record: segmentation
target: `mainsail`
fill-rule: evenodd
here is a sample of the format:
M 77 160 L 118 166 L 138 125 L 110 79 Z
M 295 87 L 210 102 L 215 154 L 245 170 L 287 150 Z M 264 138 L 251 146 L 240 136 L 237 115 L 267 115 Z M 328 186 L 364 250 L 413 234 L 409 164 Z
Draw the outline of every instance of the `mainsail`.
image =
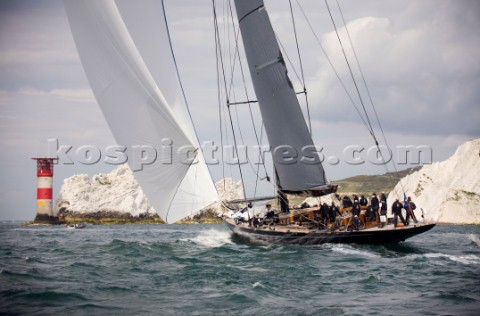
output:
M 332 188 L 327 183 L 325 174 L 304 118 L 297 98 L 291 82 L 287 74 L 287 70 L 264 4 L 262 0 L 235 0 L 236 9 L 247 59 L 255 92 L 259 102 L 261 113 L 270 145 L 272 149 L 274 164 L 281 191 L 288 193 L 300 193 L 306 191 L 315 195 L 326 193 Z
M 178 81 L 172 79 L 176 77 L 173 58 L 170 47 L 166 22 L 162 15 L 163 11 L 162 3 L 158 1 L 143 1 L 141 5 L 126 1 L 101 0 L 97 1 L 84 1 L 66 0 L 65 5 L 74 39 L 86 74 L 99 105 L 117 142 L 130 149 L 136 146 L 148 146 L 157 149 L 157 160 L 153 163 L 143 165 L 143 170 L 133 173 L 153 206 L 164 220 L 171 223 L 185 217 L 217 200 L 216 191 L 200 150 L 191 121 L 188 117 L 180 93 Z M 186 160 L 180 149 L 183 145 L 196 149 L 196 163 Z M 172 156 L 162 157 L 160 151 L 166 146 L 170 146 L 166 152 Z M 134 167 L 135 161 L 129 157 L 129 166 Z M 156 36 L 150 36 L 154 29 Z

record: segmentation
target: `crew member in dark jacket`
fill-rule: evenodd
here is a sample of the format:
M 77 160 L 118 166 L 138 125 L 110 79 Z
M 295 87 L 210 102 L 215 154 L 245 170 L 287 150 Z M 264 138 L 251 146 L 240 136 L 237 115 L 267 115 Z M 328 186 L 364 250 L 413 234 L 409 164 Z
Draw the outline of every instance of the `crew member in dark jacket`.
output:
M 352 217 L 351 221 L 352 227 L 353 228 L 358 231 L 360 227 L 360 216 L 361 208 L 359 203 L 357 199 L 355 199 L 353 204 L 351 212 L 352 213 Z
M 380 215 L 385 215 L 386 217 L 387 213 L 387 207 L 388 209 L 387 205 L 386 200 L 381 200 Z
M 418 222 L 415 215 L 413 211 L 416 209 L 416 205 L 415 204 L 411 199 L 411 197 L 408 197 L 407 201 L 405 201 L 404 206 L 407 212 L 406 213 L 406 218 L 405 218 L 407 227 L 409 224 L 410 218 L 412 218 L 414 222 L 414 223 L 418 223 Z
M 383 223 L 381 219 L 383 215 L 384 217 L 385 215 L 385 220 L 387 220 L 386 215 L 387 217 L 387 204 L 385 200 L 381 199 L 380 200 L 380 226 L 383 227 L 385 225 L 386 221 L 384 222 Z
M 376 214 L 373 209 L 372 205 L 368 205 L 366 211 L 365 215 L 367 220 L 370 222 L 376 221 L 375 220 L 376 216 Z M 377 208 L 378 210 L 378 205 Z
M 322 227 L 326 227 L 328 221 L 329 215 L 329 206 L 324 202 L 321 206 L 320 210 L 321 216 L 321 224 L 324 226 Z
M 361 207 L 362 206 L 366 206 L 368 205 L 368 201 L 363 194 L 362 196 L 361 194 L 361 197 L 359 201 Z
M 383 202 L 387 203 L 387 197 L 385 193 L 386 192 L 382 192 L 380 197 L 380 201 L 385 201 Z
M 337 215 L 341 216 L 341 213 L 339 212 L 339 208 L 337 207 L 333 201 L 332 201 L 331 205 L 329 209 L 329 218 L 331 223 L 335 223 L 336 217 Z
M 407 225 L 402 213 L 403 206 L 401 202 L 400 204 L 398 197 L 395 202 L 392 205 L 392 213 L 394 216 L 394 227 L 397 227 L 397 225 L 398 218 L 399 216 L 404 225 Z
M 378 222 L 379 220 L 378 215 L 379 217 L 378 209 L 379 211 L 379 201 L 375 193 L 372 194 L 371 202 L 370 202 L 376 218 Z
M 350 198 L 348 196 L 344 196 L 342 202 L 344 208 L 346 208 L 352 206 L 352 202 Z

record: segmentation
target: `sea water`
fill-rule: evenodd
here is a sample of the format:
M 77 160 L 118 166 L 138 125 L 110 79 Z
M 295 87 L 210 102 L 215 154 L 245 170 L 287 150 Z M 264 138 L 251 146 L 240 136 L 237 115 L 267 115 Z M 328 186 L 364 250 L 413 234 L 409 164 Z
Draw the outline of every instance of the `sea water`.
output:
M 480 315 L 480 226 L 442 225 L 400 244 L 378 245 L 328 244 L 313 246 L 290 245 L 286 246 L 254 244 L 237 238 L 223 225 L 132 225 L 88 226 L 84 229 L 73 230 L 62 227 L 26 227 L 16 223 L 2 223 L 0 227 L 0 314 L 55 315 L 339 315 L 347 314 L 367 315 Z

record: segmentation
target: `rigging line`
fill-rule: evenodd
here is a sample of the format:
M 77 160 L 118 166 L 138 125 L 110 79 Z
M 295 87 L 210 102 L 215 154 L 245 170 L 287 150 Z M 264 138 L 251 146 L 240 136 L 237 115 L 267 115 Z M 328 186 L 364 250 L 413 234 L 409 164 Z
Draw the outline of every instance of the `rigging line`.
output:
M 162 0 L 162 8 L 167 36 L 172 57 L 174 63 L 178 81 L 189 117 L 191 122 L 194 133 L 200 150 L 200 154 L 202 154 L 202 150 L 200 144 L 200 142 L 190 109 L 188 101 L 186 95 L 182 80 L 181 79 L 179 68 L 176 60 L 169 28 L 168 21 L 166 13 L 164 0 Z M 165 219 L 167 219 L 173 200 L 172 200 L 169 206 Z M 210 170 L 207 165 L 207 170 L 211 180 L 212 178 L 212 174 Z M 196 180 L 196 174 L 195 177 Z M 182 180 L 183 182 L 183 177 Z
M 217 20 L 217 30 L 219 46 L 219 50 L 221 61 L 222 68 L 223 72 L 223 78 L 225 87 L 222 91 L 222 99 L 224 95 L 224 100 L 228 100 L 226 103 L 228 107 L 229 99 L 229 95 L 226 89 L 226 84 L 227 80 L 223 61 L 223 57 L 222 52 L 223 52 L 220 37 L 220 33 L 218 25 L 218 17 Z M 229 43 L 227 34 L 228 32 L 226 31 L 228 26 L 225 22 L 225 1 L 223 7 L 224 14 L 222 15 L 223 19 L 223 42 L 225 47 L 231 47 L 225 43 Z M 228 138 L 229 137 L 228 128 L 227 124 L 224 125 L 225 133 L 225 144 L 229 144 L 230 142 Z M 232 164 L 228 163 L 228 168 L 230 176 L 233 178 L 233 173 Z M 223 109 L 223 118 L 224 122 L 227 122 L 227 113 L 224 106 Z M 223 160 L 223 164 L 225 165 L 225 160 Z M 224 149 L 222 146 L 222 150 Z M 229 54 L 230 56 L 230 51 Z
M 231 76 L 229 88 L 228 95 L 229 93 L 229 97 L 232 92 L 232 90 L 234 87 L 234 75 L 236 64 L 237 55 L 235 52 L 234 56 L 235 55 L 233 59 L 233 63 L 231 67 Z M 238 48 L 236 45 L 235 50 L 235 51 L 239 49 Z M 238 43 L 237 39 L 236 38 L 236 43 Z M 230 104 L 232 104 L 231 102 Z
M 302 61 L 298 42 L 298 38 L 297 33 L 295 20 L 292 5 L 291 0 L 289 0 L 289 3 L 292 21 L 297 51 L 298 56 L 299 60 L 300 70 L 302 78 L 303 90 L 305 94 L 305 100 L 306 104 L 308 121 L 310 134 L 310 137 L 312 137 L 313 132 L 312 130 L 310 112 L 308 100 L 306 87 L 304 73 Z
M 212 0 L 213 4 L 214 23 L 215 25 L 215 32 L 218 44 L 218 51 L 220 59 L 221 69 L 222 67 L 223 78 L 223 82 L 225 90 L 225 94 L 226 93 L 228 92 L 226 80 L 225 67 L 224 68 L 222 49 L 220 41 L 220 36 L 218 28 L 218 23 L 216 11 L 215 0 Z M 228 98 L 228 94 L 226 95 L 227 99 L 227 103 L 229 102 Z
M 368 126 L 360 111 L 354 101 L 352 97 L 348 91 L 343 81 L 340 77 L 326 51 L 322 45 L 321 42 L 313 28 L 309 20 L 299 2 L 296 0 L 297 3 L 309 27 L 315 38 L 317 43 L 320 47 L 337 78 L 348 97 L 350 101 L 356 110 L 360 118 L 363 122 L 367 129 L 368 131 Z
M 238 111 L 238 107 L 234 107 L 235 115 L 235 119 L 238 130 L 239 131 L 240 139 L 243 145 L 246 146 L 246 143 L 244 139 L 240 123 L 239 115 Z M 254 174 L 258 175 L 257 172 L 259 171 L 255 171 L 255 169 L 252 163 L 247 154 L 246 158 L 249 165 L 254 173 Z M 233 95 L 233 99 L 235 100 L 236 98 L 235 94 L 235 90 L 230 91 Z M 228 106 L 229 112 L 230 114 L 230 105 L 232 105 L 232 103 L 231 102 Z M 240 157 L 236 157 L 240 160 Z M 237 149 L 237 154 L 238 152 L 238 147 Z M 240 161 L 239 160 L 239 165 L 240 163 Z
M 239 43 L 238 39 L 240 32 L 240 28 L 239 24 L 237 28 L 235 28 L 235 21 L 233 17 L 233 12 L 230 4 L 229 9 L 230 7 L 230 15 L 233 26 L 234 24 L 235 43 L 235 52 L 237 57 L 238 55 L 239 64 L 241 72 L 242 81 L 243 81 L 244 90 L 247 102 L 250 102 L 250 99 L 248 93 L 245 77 L 244 70 L 241 58 L 240 56 L 239 47 L 238 43 Z
M 306 21 L 318 44 L 322 50 L 325 56 L 336 76 L 357 112 L 367 129 L 374 139 L 376 146 L 384 162 L 385 160 L 382 153 L 379 147 L 378 142 L 374 133 L 373 128 L 370 128 L 365 120 L 359 110 L 345 86 L 329 57 L 322 45 L 310 22 L 298 0 L 296 0 L 297 4 L 299 7 Z M 386 169 L 388 173 L 388 168 L 386 168 Z M 328 3 L 327 6 L 328 9 Z M 368 120 L 368 114 L 367 117 Z M 338 32 L 337 35 L 338 37 Z M 348 60 L 347 63 L 348 65 Z M 363 101 L 362 104 L 363 106 Z M 371 127 L 371 123 L 370 126 Z
M 224 21 L 225 27 L 227 30 L 224 35 L 228 38 L 228 52 L 230 67 L 230 89 L 228 92 L 229 100 L 232 92 L 231 90 L 233 85 L 235 68 L 236 66 L 236 57 L 235 59 L 236 54 L 235 53 L 236 47 L 232 49 L 232 40 L 230 23 L 228 23 L 228 13 L 229 9 L 231 6 L 229 0 L 225 6 L 224 13 Z M 237 42 L 235 38 L 235 40 L 235 45 Z
M 257 164 L 256 180 L 255 183 L 254 192 L 254 196 L 256 196 L 256 194 L 258 186 L 259 176 L 260 164 Z M 260 138 L 261 139 L 263 135 L 263 120 L 262 122 Z M 263 162 L 263 157 L 260 157 L 264 166 L 265 169 L 265 166 Z M 262 156 L 260 146 L 259 148 L 260 152 L 260 156 Z M 268 174 L 266 176 L 268 181 L 268 178 L 269 180 Z
M 352 70 L 342 43 L 333 17 L 327 0 L 324 0 L 325 3 L 328 11 L 338 39 L 344 56 L 346 62 L 353 82 L 358 96 L 366 117 L 368 123 L 369 129 L 369 131 L 371 135 L 374 139 L 377 144 L 378 142 L 374 133 L 370 120 L 367 112 L 362 98 L 357 84 Z
M 243 145 L 246 146 L 246 142 L 244 140 L 242 130 L 239 121 L 239 116 L 237 108 L 238 107 L 234 107 L 236 123 L 240 134 L 240 138 L 242 142 Z M 252 162 L 249 158 L 248 155 L 248 151 L 247 153 L 247 157 L 246 155 L 247 161 L 253 172 L 257 177 L 257 178 L 261 177 L 259 175 L 259 166 L 258 166 L 256 171 L 255 169 Z M 268 174 L 265 171 L 266 176 L 261 178 L 260 179 L 260 180 L 267 179 L 269 178 Z M 263 161 L 262 163 L 264 165 Z M 262 159 L 263 160 L 263 156 Z
M 345 20 L 343 13 L 343 12 L 338 1 L 339 0 L 336 0 L 337 5 L 344 24 L 347 35 L 349 39 L 352 50 L 360 73 L 370 102 L 374 111 L 375 116 L 377 121 L 377 123 L 380 129 L 387 148 L 390 148 L 387 141 L 384 131 L 379 119 L 371 94 L 369 89 L 362 69 L 355 49 L 349 32 Z M 398 172 L 394 164 L 393 163 L 395 171 L 398 177 Z
M 164 0 L 162 0 L 162 7 L 166 30 L 168 40 L 170 49 L 175 67 L 176 72 L 179 85 L 181 89 L 182 94 L 188 114 L 193 127 L 194 133 L 199 146 L 200 146 L 200 143 L 195 125 L 192 116 L 189 105 L 187 99 L 184 87 L 181 79 L 178 65 L 176 59 L 173 47 L 173 45 L 171 37 L 165 8 Z M 211 174 L 209 168 L 206 168 L 209 170 L 210 176 L 211 178 Z
M 218 22 L 217 18 L 215 0 L 212 0 L 215 25 L 215 31 L 218 45 L 218 49 L 223 76 L 223 80 L 227 102 L 227 106 L 230 123 L 232 131 L 232 137 L 233 135 L 235 153 L 237 154 L 237 157 L 239 157 L 234 127 L 231 115 L 230 106 L 228 106 L 229 101 L 228 98 L 228 92 L 226 80 L 225 69 L 223 61 L 222 48 L 221 48 L 219 32 L 218 27 Z M 238 164 L 240 176 L 242 181 L 242 185 L 244 196 L 246 196 L 244 180 L 240 162 Z
M 238 42 L 236 36 L 235 38 L 235 44 L 236 42 L 235 48 L 234 59 L 233 63 L 231 67 L 231 72 L 230 91 L 228 91 L 229 96 L 229 100 L 231 98 L 233 93 L 233 100 L 236 100 L 235 91 L 233 87 L 234 76 L 233 76 L 236 63 L 236 58 L 237 54 L 236 54 Z M 238 111 L 237 107 L 234 107 L 236 124 L 240 135 L 240 139 L 244 147 L 246 143 L 245 143 L 242 131 L 240 124 Z M 247 161 L 255 174 L 255 169 L 252 164 L 252 163 L 248 158 L 248 154 L 247 157 Z M 230 105 L 232 105 L 232 103 L 228 103 L 230 104 L 227 104 L 229 111 L 229 115 L 230 113 Z M 240 163 L 240 156 L 237 154 L 237 158 L 239 159 L 239 165 Z M 231 51 L 229 54 L 231 61 L 232 57 Z M 237 34 L 236 35 L 235 30 L 234 28 L 234 33 L 237 37 L 239 33 Z M 231 7 L 229 4 L 230 12 L 231 13 L 232 11 L 231 12 Z M 232 23 L 233 21 L 233 15 L 231 14 L 232 19 Z M 234 134 L 233 129 L 233 125 L 232 127 L 232 131 Z M 238 154 L 238 149 L 237 147 L 237 152 Z M 231 24 L 234 25 L 234 23 Z
M 240 123 L 238 111 L 238 107 L 234 107 L 235 114 L 235 118 L 237 125 L 237 127 L 239 131 L 240 139 L 244 147 L 245 146 L 246 148 L 246 141 L 245 143 Z M 248 151 L 246 156 L 247 160 L 247 161 L 253 172 L 256 173 L 255 169 L 251 161 L 248 156 Z M 237 158 L 240 159 L 240 157 Z
M 238 165 L 240 176 L 242 181 L 242 185 L 244 196 L 245 197 L 247 196 L 246 193 L 244 180 L 241 166 L 240 161 L 240 156 L 239 156 L 237 144 L 235 132 L 231 113 L 229 105 L 228 107 L 227 105 L 229 118 L 230 119 L 230 123 L 232 131 L 232 134 L 234 142 L 234 151 L 236 154 L 238 161 Z
M 239 45 L 238 46 L 239 41 L 238 40 L 240 32 L 239 26 L 235 29 L 235 24 L 233 16 L 233 12 L 230 4 L 230 7 L 229 5 L 231 19 L 234 26 L 233 30 L 234 30 L 236 44 L 235 45 L 236 54 L 238 58 L 243 85 L 245 94 L 248 104 L 250 116 L 254 132 L 258 147 L 260 148 L 260 143 L 252 109 L 250 102 L 259 102 L 257 101 L 250 101 L 246 83 L 244 67 L 242 61 L 240 54 Z M 260 157 L 262 166 L 263 164 L 265 174 L 268 180 L 269 178 L 268 173 L 266 169 L 265 164 L 262 157 Z M 257 180 L 258 178 L 258 174 L 259 170 L 257 170 Z M 262 121 L 262 129 L 263 127 L 263 119 Z
M 294 66 L 288 54 L 279 38 L 275 32 L 274 31 L 275 37 L 276 39 L 279 44 L 280 47 L 282 52 L 283 52 L 283 55 L 285 55 L 293 71 L 299 82 L 302 82 L 302 80 L 298 74 L 295 67 Z
M 353 43 L 352 39 L 348 30 L 347 24 L 344 17 L 343 12 L 341 8 L 338 0 L 336 0 L 337 6 L 339 10 L 351 47 L 360 73 L 367 93 L 369 100 L 374 112 L 376 120 L 381 132 L 383 139 L 388 151 L 390 147 L 389 145 L 382 126 L 381 124 L 369 89 L 362 69 L 355 49 Z M 394 162 L 392 162 L 393 167 L 395 171 L 397 178 L 400 178 L 398 171 L 396 167 Z M 377 147 L 383 160 L 385 160 L 383 156 L 377 143 Z M 403 184 L 402 184 L 400 180 L 401 185 L 403 189 Z M 388 172 L 388 168 L 387 169 Z
M 239 116 L 238 111 L 238 107 L 234 107 L 235 115 L 235 119 L 236 123 L 239 133 L 241 142 L 243 146 L 246 146 L 246 142 L 245 142 L 240 124 Z M 232 90 L 234 100 L 236 99 L 235 90 Z M 248 154 L 247 156 L 247 160 L 254 171 L 253 165 L 252 167 L 250 160 L 248 158 Z M 230 105 L 227 105 L 230 113 Z M 240 160 L 240 156 L 236 157 Z M 237 151 L 238 153 L 238 149 L 237 147 Z M 233 130 L 233 127 L 232 128 Z M 240 161 L 239 162 L 240 164 Z
M 222 100 L 221 96 L 219 63 L 218 60 L 218 45 L 216 33 L 215 34 L 215 49 L 216 61 L 217 83 L 217 90 L 218 106 L 218 110 L 219 120 L 221 149 L 222 163 L 222 168 L 223 188 L 224 192 L 226 191 L 225 174 L 225 161 L 223 141 L 223 137 L 222 114 L 222 108 L 221 104 L 222 104 L 221 100 Z M 214 20 L 214 29 L 216 26 L 216 24 Z
M 260 145 L 259 147 L 259 152 L 260 158 L 262 162 L 261 164 L 262 164 L 265 170 L 265 177 L 259 179 L 259 174 L 257 171 L 257 177 L 255 186 L 254 195 L 256 195 L 258 180 L 261 180 L 266 179 L 268 183 L 274 187 L 275 189 L 275 185 L 272 182 L 270 177 L 266 171 L 265 162 L 263 158 L 263 150 L 262 152 Z M 264 133 L 264 123 L 262 120 L 262 124 L 260 130 L 260 142 L 262 142 Z M 259 163 L 257 169 L 259 169 L 260 168 Z

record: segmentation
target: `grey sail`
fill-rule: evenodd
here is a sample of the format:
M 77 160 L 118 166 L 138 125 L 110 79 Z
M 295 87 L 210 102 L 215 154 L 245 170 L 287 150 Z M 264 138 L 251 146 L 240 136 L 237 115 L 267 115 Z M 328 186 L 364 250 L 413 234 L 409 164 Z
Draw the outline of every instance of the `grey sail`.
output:
M 332 188 L 327 184 L 325 173 L 303 116 L 297 97 L 287 73 L 287 69 L 267 13 L 262 0 L 235 0 L 235 4 L 244 46 L 254 88 L 259 104 L 269 143 L 272 148 L 272 153 L 279 184 L 281 191 L 288 193 L 301 193 L 306 191 L 315 195 L 323 195 Z

